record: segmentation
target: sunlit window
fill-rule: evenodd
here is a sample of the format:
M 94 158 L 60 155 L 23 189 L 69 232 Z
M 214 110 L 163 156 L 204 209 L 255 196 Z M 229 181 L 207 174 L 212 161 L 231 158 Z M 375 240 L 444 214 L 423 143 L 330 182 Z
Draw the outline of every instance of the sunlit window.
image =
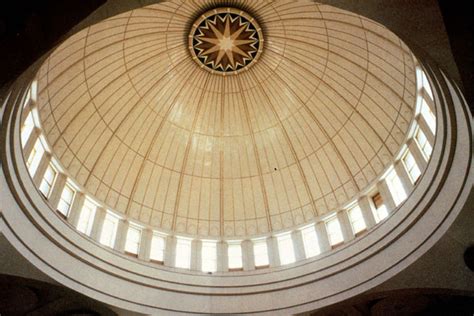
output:
M 282 235 L 281 235 L 277 237 L 280 262 L 282 265 L 289 264 L 295 262 L 295 256 L 293 243 L 292 238 L 290 233 Z
M 402 160 L 406 170 L 409 175 L 411 182 L 414 183 L 417 181 L 421 174 L 421 172 L 416 162 L 414 157 L 408 149 L 405 155 L 404 155 Z
M 217 245 L 215 241 L 203 241 L 202 244 L 202 250 L 201 254 L 202 258 L 202 271 L 205 272 L 215 272 L 217 269 Z
M 242 269 L 243 265 L 242 260 L 242 253 L 241 244 L 239 243 L 229 243 L 228 246 L 228 266 L 229 270 L 238 270 Z
M 26 95 L 26 97 L 23 104 L 23 108 L 26 108 L 28 105 L 31 99 L 31 87 L 30 87 L 27 92 Z
M 134 255 L 138 255 L 139 250 L 140 246 L 141 234 L 142 233 L 141 228 L 138 227 L 134 225 L 130 224 L 128 229 L 125 246 L 125 252 L 128 254 Z
M 353 232 L 356 235 L 361 232 L 365 230 L 366 230 L 367 227 L 363 217 L 362 211 L 358 205 L 356 205 L 349 210 L 348 213 L 349 218 Z
M 306 258 L 312 257 L 317 255 L 321 252 L 320 249 L 318 240 L 316 232 L 314 225 L 312 225 L 302 229 L 302 235 L 304 246 Z
M 37 101 L 38 91 L 38 82 L 39 81 L 35 80 L 31 83 L 30 94 L 30 96 L 32 100 L 32 101 L 36 102 Z
M 191 239 L 177 238 L 176 249 L 176 251 L 175 266 L 179 268 L 189 269 L 190 267 L 191 255 Z
M 24 147 L 26 144 L 31 135 L 31 134 L 35 127 L 34 119 L 33 118 L 33 114 L 31 110 L 25 120 L 25 122 L 21 130 L 21 136 L 22 146 Z
M 431 157 L 432 151 L 433 149 L 426 136 L 420 128 L 418 128 L 415 135 L 415 139 L 425 158 L 427 161 Z
M 58 211 L 66 217 L 69 215 L 69 212 L 71 208 L 75 193 L 75 190 L 68 184 L 66 184 L 62 192 L 57 208 Z
M 434 135 L 436 132 L 436 118 L 434 114 L 431 110 L 425 99 L 422 99 L 421 114 L 424 118 L 426 121 L 428 126 Z
M 426 75 L 423 71 L 421 71 L 422 79 L 422 85 L 423 87 L 426 91 L 432 100 L 434 99 L 430 84 L 429 83 L 428 79 Z
M 150 259 L 157 262 L 164 262 L 164 253 L 166 246 L 166 237 L 162 235 L 155 232 L 154 232 L 152 237 L 150 255 Z
M 406 199 L 407 195 L 407 194 L 404 188 L 400 179 L 394 169 L 392 169 L 388 174 L 386 178 L 387 184 L 394 201 L 395 205 L 397 206 Z
M 51 193 L 54 182 L 56 178 L 57 173 L 51 165 L 49 165 L 46 170 L 42 180 L 40 184 L 39 189 L 43 194 L 48 199 Z
M 34 176 L 40 163 L 42 158 L 45 151 L 39 138 L 37 140 L 28 158 L 27 162 L 27 166 L 31 176 Z
M 377 223 L 384 219 L 388 216 L 388 210 L 380 193 L 376 193 L 372 198 L 375 210 L 374 215 L 375 219 Z
M 331 217 L 333 218 L 329 219 L 325 222 L 329 240 L 330 245 L 332 246 L 336 246 L 342 243 L 344 240 L 342 233 L 342 232 L 339 221 L 338 221 L 337 217 Z
M 114 246 L 119 222 L 119 218 L 112 214 L 108 213 L 107 213 L 104 220 L 102 228 L 102 230 L 100 238 L 100 243 L 111 248 L 115 247 Z
M 78 221 L 77 230 L 87 235 L 90 235 L 92 228 L 96 210 L 96 205 L 90 201 L 86 199 L 80 213 L 79 219 Z
M 255 267 L 259 268 L 263 267 L 267 267 L 269 265 L 269 261 L 267 244 L 266 239 L 261 239 L 253 241 L 253 249 L 254 253 Z

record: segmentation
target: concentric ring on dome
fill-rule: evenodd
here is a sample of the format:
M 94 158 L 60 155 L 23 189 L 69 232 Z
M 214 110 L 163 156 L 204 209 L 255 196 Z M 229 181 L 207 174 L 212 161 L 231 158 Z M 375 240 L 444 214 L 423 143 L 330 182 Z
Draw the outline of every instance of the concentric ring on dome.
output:
M 234 74 L 246 69 L 256 62 L 263 49 L 263 38 L 262 31 L 255 19 L 245 12 L 234 8 L 226 7 L 222 7 L 207 12 L 200 16 L 194 24 L 189 35 L 189 48 L 194 60 L 202 67 L 214 73 L 218 73 L 223 75 Z

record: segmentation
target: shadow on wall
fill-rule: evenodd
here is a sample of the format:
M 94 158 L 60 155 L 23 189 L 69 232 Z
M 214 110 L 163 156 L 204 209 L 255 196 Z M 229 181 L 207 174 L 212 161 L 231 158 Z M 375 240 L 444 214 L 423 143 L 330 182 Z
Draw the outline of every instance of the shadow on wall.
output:
M 453 291 L 437 289 L 421 289 L 413 290 L 401 290 L 364 295 L 350 300 L 345 303 L 342 303 L 308 314 L 312 316 L 338 316 L 342 315 L 353 316 L 363 315 L 386 316 L 397 316 L 401 315 L 406 316 L 416 315 L 437 316 L 453 315 L 460 316 L 470 316 L 474 315 L 474 297 L 474 293 L 464 293 Z
M 105 307 L 101 304 L 63 287 L 57 286 L 51 284 L 30 279 L 4 275 L 0 275 L 0 315 L 5 316 L 28 315 L 56 315 L 60 316 L 71 315 L 91 316 L 100 315 L 118 315 Z

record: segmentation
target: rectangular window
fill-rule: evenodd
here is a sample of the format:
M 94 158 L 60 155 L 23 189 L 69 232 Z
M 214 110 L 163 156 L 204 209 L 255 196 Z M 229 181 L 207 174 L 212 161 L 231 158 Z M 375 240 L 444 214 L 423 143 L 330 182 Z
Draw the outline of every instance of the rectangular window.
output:
M 257 240 L 253 241 L 253 246 L 255 265 L 256 268 L 260 268 L 269 266 L 269 261 L 267 244 L 266 239 L 259 239 L 261 240 Z
M 25 120 L 25 122 L 21 130 L 21 140 L 23 148 L 26 144 L 31 135 L 31 134 L 35 127 L 32 110 L 31 110 Z
M 317 255 L 321 253 L 320 249 L 316 231 L 314 225 L 312 225 L 303 229 L 302 230 L 302 235 L 304 246 L 306 258 L 312 257 Z
M 35 102 L 37 101 L 38 91 L 38 82 L 39 81 L 35 80 L 31 83 L 30 95 L 31 99 Z
M 425 99 L 423 97 L 422 101 L 421 110 L 421 114 L 426 121 L 428 126 L 434 135 L 436 132 L 436 118 L 434 114 L 431 110 Z
M 155 232 L 152 237 L 150 254 L 150 258 L 151 260 L 156 262 L 163 263 L 164 261 L 164 253 L 166 246 L 166 237 L 162 235 Z
M 87 235 L 90 235 L 92 228 L 95 215 L 96 211 L 96 205 L 90 201 L 89 200 L 85 200 L 84 204 L 81 210 L 77 227 L 77 230 Z
M 338 246 L 339 244 L 343 243 L 344 239 L 343 238 L 342 232 L 339 221 L 338 221 L 337 217 L 332 217 L 334 218 L 329 219 L 325 222 L 328 235 L 329 242 L 332 247 Z
M 432 100 L 434 99 L 430 84 L 429 83 L 428 79 L 426 75 L 423 71 L 421 71 L 422 77 L 422 85 L 423 87 L 426 91 Z
M 377 223 L 384 219 L 388 216 L 388 211 L 384 203 L 384 201 L 380 193 L 376 193 L 372 198 L 375 210 L 374 215 L 375 219 Z
M 353 232 L 356 235 L 366 230 L 367 227 L 363 217 L 362 211 L 358 205 L 356 205 L 349 210 L 348 213 L 349 218 Z
M 43 156 L 44 152 L 45 152 L 41 142 L 39 138 L 38 138 L 28 158 L 27 162 L 27 166 L 31 176 L 34 176 Z
M 278 246 L 280 262 L 282 265 L 289 264 L 295 262 L 295 256 L 292 238 L 290 233 L 282 235 L 281 235 L 277 237 Z
M 175 266 L 179 268 L 189 269 L 190 267 L 191 255 L 191 240 L 187 239 L 179 238 L 177 238 L 176 251 Z
M 396 173 L 394 169 L 392 169 L 388 174 L 386 178 L 387 184 L 394 201 L 395 205 L 397 206 L 406 199 L 407 195 L 402 183 L 400 179 Z
M 414 183 L 417 181 L 421 174 L 421 172 L 415 160 L 415 159 L 409 150 L 408 149 L 402 160 L 406 170 L 410 177 L 411 182 Z
M 418 128 L 417 133 L 416 131 L 415 138 L 416 142 L 421 150 L 426 160 L 429 160 L 430 157 L 432 152 L 432 147 L 428 140 L 426 136 L 420 128 Z
M 240 243 L 229 243 L 228 246 L 228 266 L 229 270 L 241 270 L 243 266 L 242 259 L 242 251 Z
M 201 255 L 202 261 L 201 263 L 202 267 L 201 267 L 203 272 L 213 272 L 217 271 L 217 245 L 215 241 L 202 241 L 202 246 Z
M 141 232 L 142 234 L 141 228 L 138 227 L 134 225 L 130 224 L 128 229 L 125 246 L 125 252 L 130 255 L 137 256 L 139 252 L 141 237 Z
M 117 230 L 119 222 L 119 217 L 118 219 L 115 215 L 108 213 L 107 213 L 105 217 L 104 222 L 102 228 L 100 239 L 100 243 L 108 247 L 112 248 L 114 247 Z
M 75 193 L 75 190 L 68 184 L 66 184 L 61 195 L 57 208 L 57 209 L 60 213 L 66 217 L 69 215 L 69 212 L 71 208 Z
M 54 182 L 56 178 L 57 173 L 51 165 L 49 165 L 46 170 L 42 180 L 40 184 L 39 189 L 43 194 L 46 198 L 49 198 L 51 193 Z

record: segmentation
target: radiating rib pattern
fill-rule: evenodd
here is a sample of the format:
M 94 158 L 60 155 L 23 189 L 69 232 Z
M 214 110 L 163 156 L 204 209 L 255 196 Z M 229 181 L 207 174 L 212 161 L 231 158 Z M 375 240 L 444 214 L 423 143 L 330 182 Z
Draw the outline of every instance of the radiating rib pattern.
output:
M 264 47 L 261 57 L 249 70 L 234 76 L 224 77 L 203 70 L 192 60 L 187 45 L 187 34 L 198 13 L 219 5 L 220 1 L 166 1 L 121 14 L 78 32 L 63 43 L 51 54 L 38 73 L 40 118 L 54 153 L 72 178 L 100 201 L 131 218 L 164 230 L 203 236 L 246 236 L 275 231 L 301 224 L 342 206 L 371 184 L 394 159 L 404 141 L 414 113 L 416 84 L 413 57 L 406 45 L 386 28 L 355 14 L 311 1 L 225 1 L 254 15 L 264 30 Z

